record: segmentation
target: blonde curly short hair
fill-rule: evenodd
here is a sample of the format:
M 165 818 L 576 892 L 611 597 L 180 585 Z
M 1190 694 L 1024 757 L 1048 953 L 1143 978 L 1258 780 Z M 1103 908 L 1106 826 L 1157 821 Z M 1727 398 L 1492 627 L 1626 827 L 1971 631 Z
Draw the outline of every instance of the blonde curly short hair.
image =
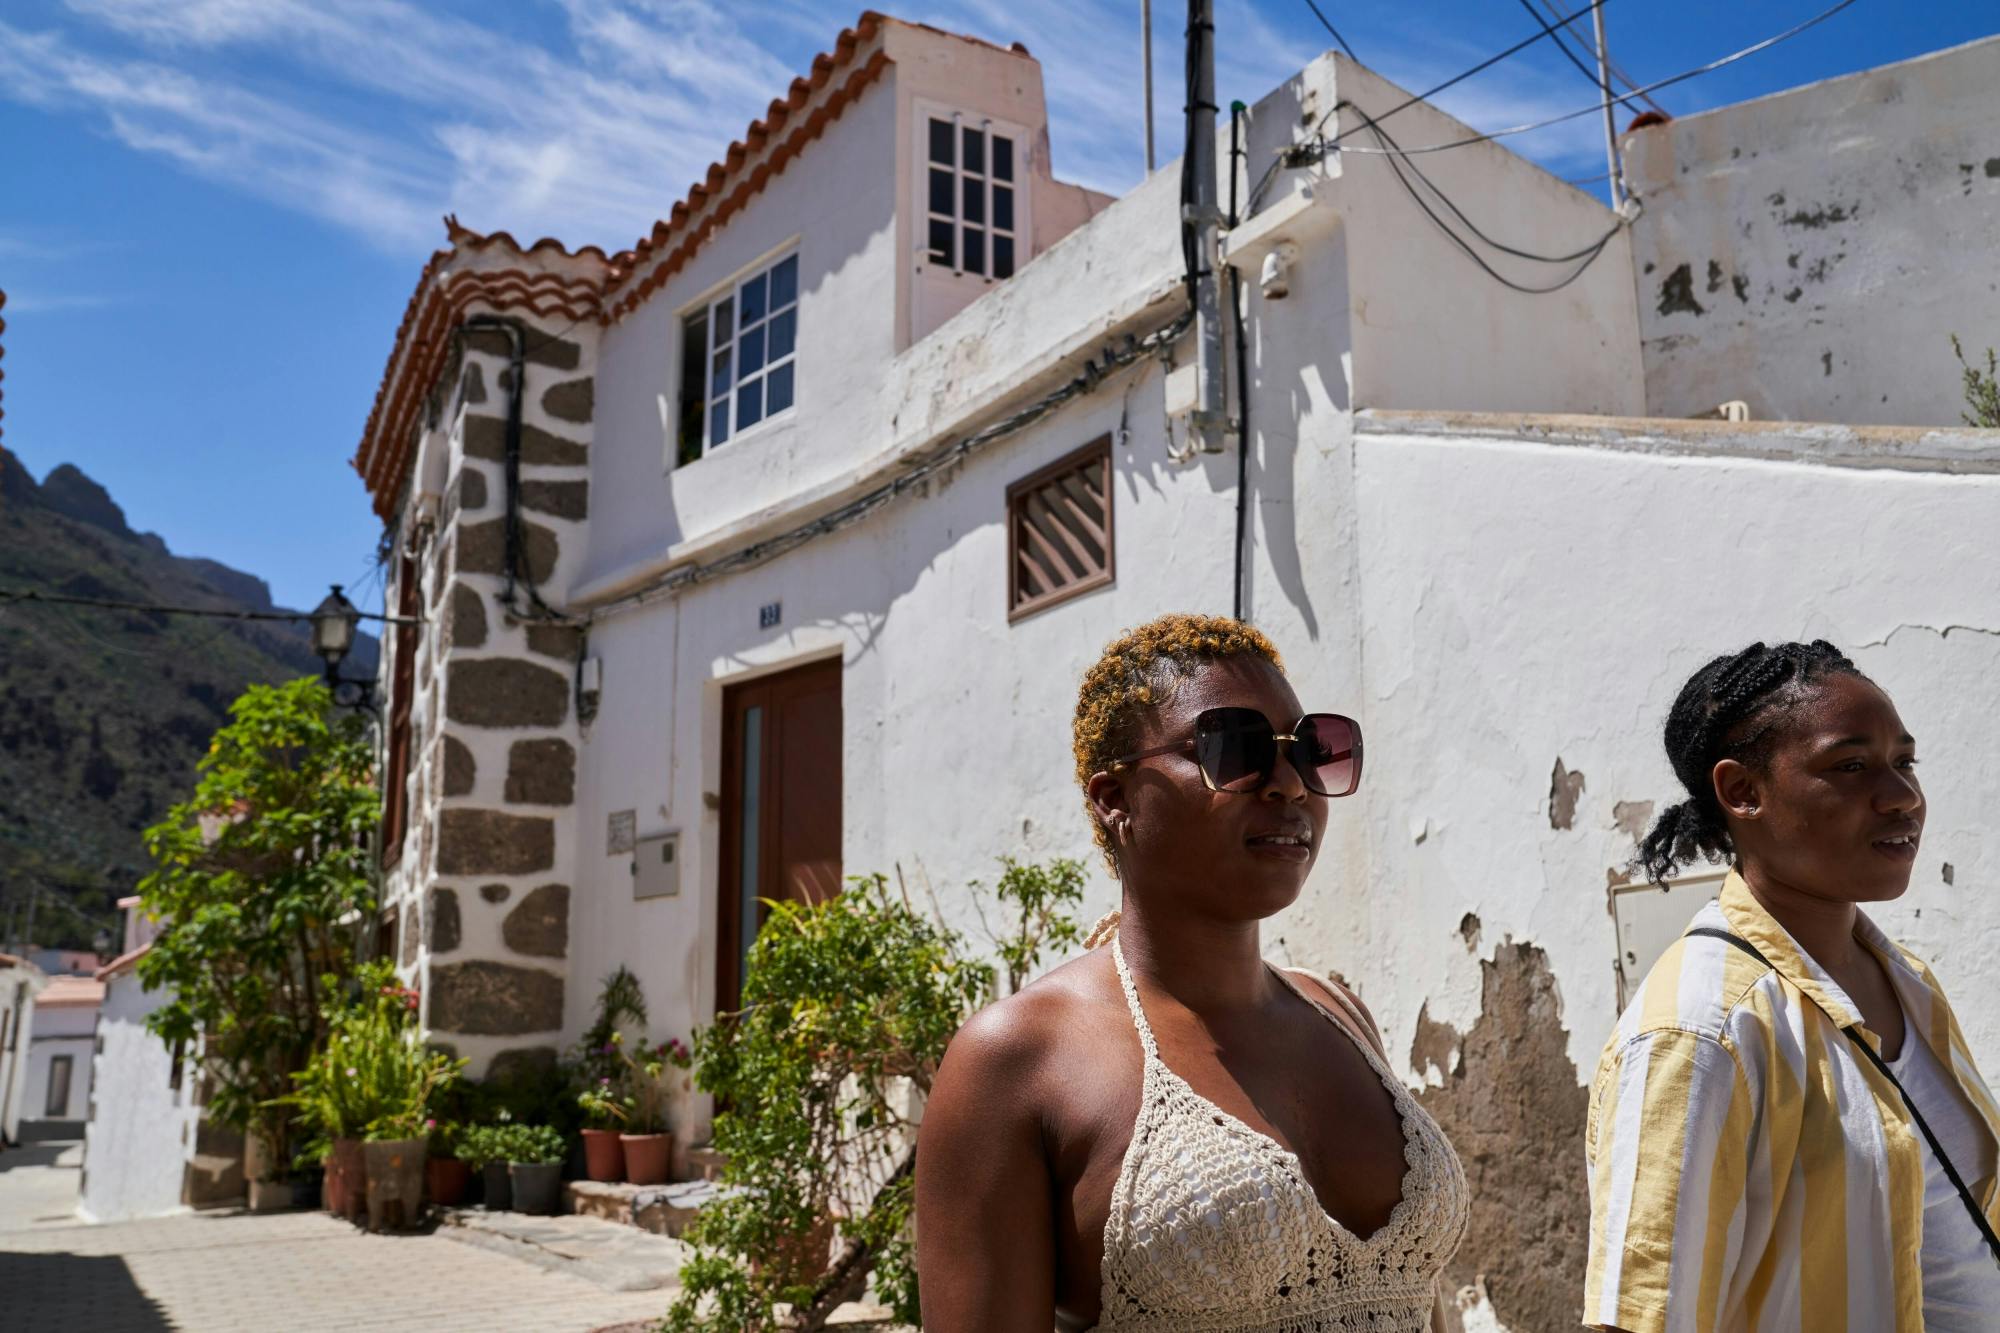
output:
M 1098 662 L 1084 674 L 1073 721 L 1073 744 L 1077 781 L 1086 791 L 1092 774 L 1108 769 L 1116 757 L 1130 748 L 1142 711 L 1167 699 L 1175 685 L 1205 664 L 1243 656 L 1265 661 L 1282 672 L 1284 667 L 1276 648 L 1262 632 L 1243 622 L 1225 617 L 1181 613 L 1166 615 L 1129 630 L 1108 644 Z M 1085 796 L 1094 838 L 1115 872 L 1110 835 Z

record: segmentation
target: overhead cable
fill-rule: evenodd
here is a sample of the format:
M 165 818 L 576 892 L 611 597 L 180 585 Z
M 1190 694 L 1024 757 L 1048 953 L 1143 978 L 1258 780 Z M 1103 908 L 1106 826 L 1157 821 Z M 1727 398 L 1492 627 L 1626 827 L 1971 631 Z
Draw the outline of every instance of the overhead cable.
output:
M 1304 0 L 1307 6 L 1332 37 L 1343 52 L 1351 59 L 1361 63 L 1359 58 L 1350 45 L 1314 0 Z
M 1538 10 L 1532 0 L 1517 0 L 1521 6 L 1537 24 L 1543 28 L 1558 50 L 1594 88 L 1601 86 L 1599 75 L 1588 67 L 1570 48 L 1561 35 Z M 1628 97 L 1619 97 L 1617 102 L 1636 113 L 1638 108 L 1633 106 Z M 1598 7 L 1593 5 L 1593 11 Z
M 1552 35 L 1547 25 L 1541 25 L 1543 29 L 1420 93 L 1407 97 L 1384 112 L 1377 120 L 1386 120 L 1409 107 L 1424 101 L 1491 67 Z M 1304 161 L 1288 161 L 1288 155 L 1297 152 L 1296 148 L 1284 150 L 1266 169 L 1249 195 L 1248 213 L 1255 214 L 1270 183 L 1285 165 L 1305 165 Z M 1593 3 L 1562 17 L 1558 21 L 1566 24 L 1593 11 L 1597 7 Z M 1325 113 L 1314 127 L 1315 137 L 1322 131 L 1337 109 L 1337 105 Z M 1337 134 L 1325 143 L 1336 144 L 1360 127 Z
M 932 452 L 907 471 L 821 516 L 707 562 L 681 565 L 644 587 L 601 604 L 590 612 L 586 624 L 597 621 L 614 611 L 638 607 L 659 597 L 673 595 L 700 582 L 765 563 L 822 536 L 860 521 L 942 470 L 954 466 L 992 442 L 1025 428 L 1073 399 L 1092 392 L 1112 374 L 1175 344 L 1194 322 L 1191 307 L 1143 338 L 1131 335 L 1086 361 L 1076 375 L 1041 397 L 986 428 Z
M 1535 0 L 1541 10 L 1548 15 L 1552 23 L 1560 24 L 1577 41 L 1595 46 L 1594 39 L 1578 31 L 1575 17 L 1564 18 L 1553 0 Z M 1614 78 L 1629 91 L 1637 87 L 1638 83 L 1608 51 L 1604 53 L 1604 63 Z M 1663 115 L 1669 114 L 1666 108 L 1649 96 L 1634 93 L 1653 110 Z
M 1537 121 L 1441 143 L 1409 148 L 1335 147 L 1341 139 L 1363 127 L 1358 126 L 1326 142 L 1326 150 L 1369 154 L 1403 156 L 1444 151 L 1538 130 L 1601 111 L 1621 99 L 1611 98 Z M 1709 73 L 1761 52 L 1800 34 L 1855 4 L 1858 0 L 1839 0 L 1839 2 L 1785 31 L 1716 60 L 1634 89 L 1632 95 L 1641 95 Z
M 0 603 L 41 603 L 133 612 L 190 616 L 241 621 L 276 621 L 296 623 L 312 620 L 309 612 L 275 611 L 268 612 L 182 606 L 112 599 L 91 598 L 26 589 L 0 588 Z M 358 618 L 388 624 L 422 624 L 419 619 L 356 611 Z

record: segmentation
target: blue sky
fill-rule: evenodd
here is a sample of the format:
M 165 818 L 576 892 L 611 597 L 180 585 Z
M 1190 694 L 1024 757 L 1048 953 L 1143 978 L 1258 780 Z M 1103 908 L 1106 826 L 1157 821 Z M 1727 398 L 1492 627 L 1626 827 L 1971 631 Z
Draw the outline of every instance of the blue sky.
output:
M 621 248 L 640 235 L 859 9 L 812 0 L 8 0 L 0 22 L 0 289 L 6 290 L 5 441 L 38 474 L 71 461 L 107 485 L 137 527 L 161 532 L 176 551 L 213 557 L 269 579 L 281 603 L 309 607 L 332 581 L 355 583 L 370 566 L 378 527 L 349 464 L 404 305 L 447 211 L 474 227 Z M 1137 0 L 912 0 L 888 12 L 1031 49 L 1044 63 L 1058 172 L 1117 193 L 1141 175 Z M 1677 114 L 1723 104 L 1990 35 L 2000 18 L 1971 0 L 1865 0 L 1783 47 L 1658 95 Z M 1319 0 L 1362 60 L 1408 88 L 1434 83 L 1534 30 L 1520 0 Z M 1787 28 L 1831 0 L 1755 3 L 1607 1 L 1613 58 L 1641 83 L 1677 72 Z M 1330 42 L 1303 0 L 1217 0 L 1220 99 L 1255 100 Z M 1585 81 L 1545 41 L 1439 99 L 1481 129 L 1534 120 L 1593 100 Z M 1599 120 L 1585 117 L 1511 143 L 1566 177 L 1604 171 Z M 1165 141 L 1178 107 L 1179 0 L 1156 0 L 1156 104 Z

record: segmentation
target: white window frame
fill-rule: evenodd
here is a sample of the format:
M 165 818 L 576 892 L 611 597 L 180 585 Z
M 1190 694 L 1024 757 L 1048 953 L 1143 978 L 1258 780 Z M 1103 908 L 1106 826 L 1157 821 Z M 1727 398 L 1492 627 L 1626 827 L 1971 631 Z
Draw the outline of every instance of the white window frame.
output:
M 929 270 L 996 283 L 1017 274 L 1032 255 L 1027 135 L 1024 127 L 919 100 L 913 105 L 916 119 L 912 186 L 916 249 L 921 264 Z M 931 121 L 950 122 L 954 127 L 953 160 L 947 168 L 931 161 Z M 948 171 L 952 180 L 952 209 L 948 216 L 931 208 L 931 171 Z M 932 222 L 950 222 L 954 234 L 950 264 L 935 258 L 931 243 Z M 995 181 L 993 143 L 997 137 L 1011 141 L 1013 178 L 1003 182 Z M 983 138 L 983 171 L 975 174 L 964 170 L 964 135 L 970 129 Z M 995 228 L 993 200 L 995 187 L 1012 190 L 1013 213 L 1011 229 Z M 994 237 L 1011 238 L 1014 250 L 1010 273 L 1005 277 L 994 276 Z M 965 264 L 965 231 L 969 225 L 983 232 L 983 264 L 976 269 Z M 983 220 L 968 223 L 965 216 L 966 184 L 977 182 Z
M 674 423 L 667 442 L 668 467 L 685 466 L 677 457 L 678 422 L 689 393 L 702 394 L 703 418 L 699 452 L 688 463 L 698 461 L 717 449 L 736 442 L 792 415 L 797 408 L 801 294 L 798 272 L 799 250 L 795 242 L 757 261 L 723 286 L 683 308 L 676 318 L 676 347 L 687 338 L 689 320 L 702 315 L 705 337 L 702 360 L 702 378 L 698 384 L 677 384 Z M 760 281 L 766 283 L 766 309 L 755 325 L 767 337 L 763 362 L 750 377 L 741 377 L 741 350 L 745 332 L 741 318 L 743 294 Z M 791 369 L 791 401 L 777 412 L 764 411 L 749 427 L 738 427 L 736 407 L 742 389 L 749 383 L 759 384 L 760 401 L 767 390 L 773 370 Z M 795 266 L 791 301 L 775 308 L 770 305 L 768 286 L 771 275 L 789 260 Z M 792 343 L 790 351 L 775 359 L 769 356 L 768 334 L 777 317 L 788 312 L 792 315 Z M 725 343 L 729 355 L 730 377 L 728 386 L 720 395 L 714 392 L 715 359 Z M 730 311 L 730 332 L 726 340 L 719 340 L 717 311 L 726 301 Z M 712 435 L 719 407 L 728 411 L 728 428 L 719 440 Z

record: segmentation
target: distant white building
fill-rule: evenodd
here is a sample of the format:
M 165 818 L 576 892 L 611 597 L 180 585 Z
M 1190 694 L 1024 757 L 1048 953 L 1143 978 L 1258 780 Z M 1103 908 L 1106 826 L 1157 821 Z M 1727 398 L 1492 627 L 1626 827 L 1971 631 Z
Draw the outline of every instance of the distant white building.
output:
M 103 985 L 89 976 L 59 975 L 50 978 L 35 1001 L 19 1131 L 22 1141 L 82 1139 L 89 1111 L 92 1070 L 98 1016 L 104 993 Z
M 46 984 L 46 977 L 26 959 L 0 952 L 0 1148 L 19 1142 L 18 1132 L 21 1107 L 27 1095 L 29 1052 L 32 1038 L 35 998 Z
M 2000 522 L 2000 439 L 1959 429 L 1936 393 L 1912 409 L 1921 429 L 1648 419 L 1655 366 L 1639 252 L 1694 203 L 1649 200 L 1635 225 L 1491 141 L 1423 156 L 1420 179 L 1356 148 L 1404 93 L 1344 57 L 1322 57 L 1248 110 L 1224 262 L 1242 278 L 1243 359 L 1229 355 L 1236 434 L 1219 455 L 1193 452 L 1177 168 L 1108 203 L 1054 179 L 1038 66 L 1027 53 L 866 15 L 635 248 L 613 255 L 455 227 L 419 278 L 355 462 L 395 540 L 387 610 L 415 620 L 387 642 L 386 939 L 423 993 L 426 1025 L 485 1075 L 546 1063 L 588 1023 L 596 980 L 622 962 L 642 978 L 658 1036 L 682 1035 L 733 1004 L 761 901 L 833 891 L 847 874 L 902 869 L 978 939 L 967 883 L 993 878 L 997 856 L 1096 858 L 1070 774 L 1069 723 L 1079 676 L 1116 631 L 1167 611 L 1243 612 L 1279 643 L 1306 704 L 1355 714 L 1370 737 L 1362 792 L 1338 806 L 1306 897 L 1268 931 L 1274 957 L 1343 973 L 1373 1006 L 1405 1075 L 1459 1143 L 1484 1200 L 1453 1277 L 1485 1280 L 1500 1324 L 1524 1331 L 1574 1324 L 1584 1264 L 1583 1085 L 1631 980 L 1708 890 L 1633 893 L 1624 867 L 1652 809 L 1676 798 L 1658 732 L 1675 688 L 1701 660 L 1759 637 L 1833 637 L 1894 692 L 1931 751 L 1934 817 L 1912 895 L 1883 916 L 1963 988 L 1996 975 L 1979 942 L 2000 926 L 1978 822 L 2000 799 L 2000 721 L 1982 691 L 2000 666 L 2000 593 L 1985 569 Z M 1467 127 L 1420 103 L 1389 123 L 1406 148 L 1470 138 Z M 1740 396 L 1736 358 L 1688 381 L 1686 415 Z M 1969 1040 L 2000 1067 L 2000 1013 L 1964 1005 Z M 1442 232 L 1446 198 L 1517 255 L 1456 229 L 1490 274 Z M 1936 257 L 1941 270 L 1991 262 L 1986 250 Z M 1112 904 L 1116 885 L 1098 875 L 1087 915 Z M 1838 407 L 1800 392 L 1792 416 Z

